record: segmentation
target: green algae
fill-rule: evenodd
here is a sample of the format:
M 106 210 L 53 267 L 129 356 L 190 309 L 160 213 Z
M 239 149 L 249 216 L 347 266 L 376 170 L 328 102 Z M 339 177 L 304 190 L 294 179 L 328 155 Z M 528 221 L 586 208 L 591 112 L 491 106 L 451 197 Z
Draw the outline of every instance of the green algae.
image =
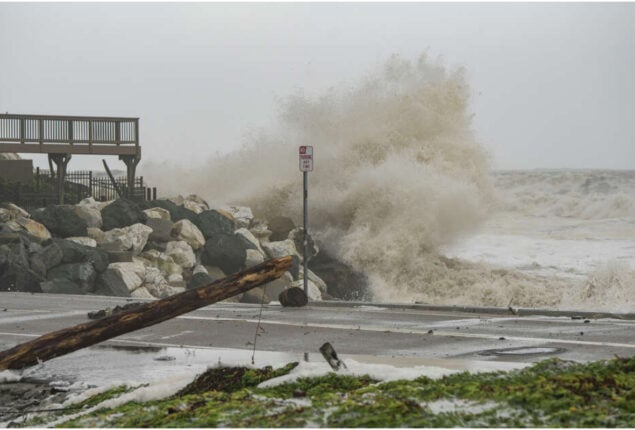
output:
M 113 409 L 104 409 L 63 423 L 66 427 L 371 427 L 635 427 L 635 359 L 617 359 L 581 364 L 552 359 L 521 370 L 475 374 L 465 372 L 451 375 L 435 380 L 426 377 L 381 383 L 367 376 L 358 377 L 333 373 L 317 377 L 303 378 L 276 386 L 259 388 L 255 386 L 264 380 L 291 371 L 295 362 L 279 370 L 230 368 L 212 373 L 218 380 L 212 382 L 211 389 L 200 391 L 205 384 L 195 385 L 196 391 L 184 392 L 167 399 L 143 403 L 132 402 Z M 447 406 L 446 410 L 434 411 L 440 401 Z

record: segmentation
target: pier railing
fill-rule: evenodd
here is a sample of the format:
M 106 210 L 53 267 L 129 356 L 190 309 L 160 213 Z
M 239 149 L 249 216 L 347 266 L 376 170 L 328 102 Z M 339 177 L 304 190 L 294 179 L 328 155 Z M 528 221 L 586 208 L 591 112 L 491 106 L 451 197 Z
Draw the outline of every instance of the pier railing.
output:
M 140 155 L 139 134 L 139 118 L 131 118 L 66 116 L 0 114 L 0 152 L 29 153 L 50 153 L 117 155 Z

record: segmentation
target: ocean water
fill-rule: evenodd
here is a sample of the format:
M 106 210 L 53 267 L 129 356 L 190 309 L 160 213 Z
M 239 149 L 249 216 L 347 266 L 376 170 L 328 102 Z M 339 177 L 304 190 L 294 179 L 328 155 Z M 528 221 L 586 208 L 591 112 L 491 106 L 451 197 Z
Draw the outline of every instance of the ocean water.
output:
M 367 275 L 370 282 L 369 299 L 381 302 L 422 302 L 440 304 L 543 307 L 634 310 L 633 263 L 633 204 L 635 185 L 632 172 L 564 171 L 493 172 L 489 155 L 473 131 L 469 88 L 462 69 L 450 70 L 424 56 L 412 61 L 394 55 L 380 68 L 371 71 L 357 82 L 334 87 L 315 97 L 298 92 L 281 100 L 278 121 L 268 129 L 250 134 L 239 151 L 210 157 L 197 166 L 168 163 L 145 163 L 143 173 L 166 195 L 198 193 L 214 207 L 232 204 L 251 206 L 256 217 L 266 220 L 277 215 L 290 216 L 299 226 L 302 219 L 302 177 L 298 167 L 298 145 L 313 145 L 315 170 L 309 174 L 309 230 L 323 248 Z
M 546 304 L 550 307 L 621 312 L 635 312 L 635 171 L 562 170 L 503 171 L 492 174 L 498 199 L 485 223 L 471 235 L 441 249 L 445 255 L 483 265 L 489 265 L 507 269 L 527 276 L 527 291 L 541 292 L 543 285 L 554 290 Z

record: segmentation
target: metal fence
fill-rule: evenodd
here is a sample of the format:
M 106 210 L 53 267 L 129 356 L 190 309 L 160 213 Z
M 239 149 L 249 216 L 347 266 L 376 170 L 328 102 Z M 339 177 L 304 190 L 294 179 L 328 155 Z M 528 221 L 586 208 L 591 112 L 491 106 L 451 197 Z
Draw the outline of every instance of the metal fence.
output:
M 37 208 L 59 203 L 59 196 L 57 192 L 57 181 L 54 175 L 48 170 L 37 168 L 34 173 L 32 184 L 0 182 L 0 201 L 12 202 L 29 211 Z M 76 204 L 83 199 L 91 196 L 98 201 L 107 201 L 117 199 L 119 195 L 108 177 L 98 176 L 91 171 L 72 171 L 66 173 L 64 187 L 64 204 Z M 136 177 L 132 199 L 139 201 L 156 197 L 156 188 L 151 189 L 145 185 L 143 177 Z M 117 176 L 113 178 L 123 195 L 128 196 L 128 186 L 126 176 Z

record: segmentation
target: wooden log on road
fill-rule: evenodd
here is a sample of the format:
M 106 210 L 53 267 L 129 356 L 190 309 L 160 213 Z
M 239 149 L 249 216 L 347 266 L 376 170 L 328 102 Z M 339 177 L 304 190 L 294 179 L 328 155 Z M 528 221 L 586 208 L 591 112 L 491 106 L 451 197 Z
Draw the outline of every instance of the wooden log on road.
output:
M 100 320 L 85 323 L 43 335 L 33 340 L 16 346 L 0 353 L 0 371 L 8 369 L 22 369 L 59 356 L 108 340 L 120 335 L 150 326 L 236 295 L 281 277 L 292 266 L 292 258 L 288 256 L 269 260 L 251 268 L 234 274 L 205 286 L 189 290 L 179 294 L 145 304 Z

